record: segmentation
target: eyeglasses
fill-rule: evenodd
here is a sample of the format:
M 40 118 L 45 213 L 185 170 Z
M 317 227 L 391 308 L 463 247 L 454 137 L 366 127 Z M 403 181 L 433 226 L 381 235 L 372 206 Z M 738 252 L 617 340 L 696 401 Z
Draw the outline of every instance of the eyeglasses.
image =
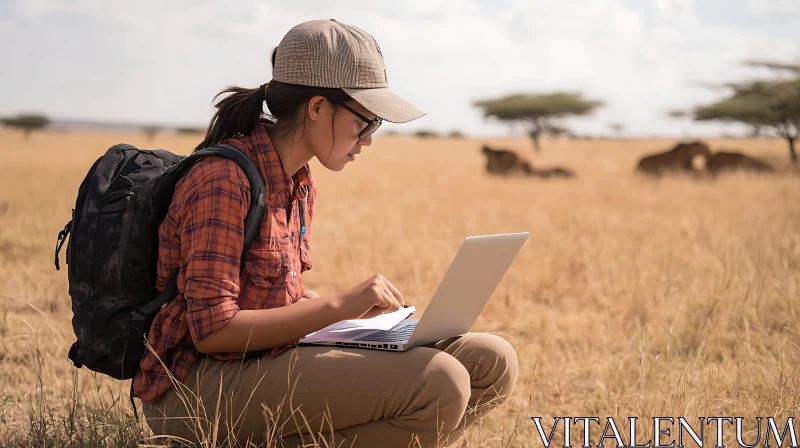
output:
M 374 133 L 382 124 L 382 118 L 369 119 L 352 108 L 343 103 L 338 104 L 352 113 L 367 124 L 363 130 L 359 133 L 358 138 L 359 140 L 367 137 Z

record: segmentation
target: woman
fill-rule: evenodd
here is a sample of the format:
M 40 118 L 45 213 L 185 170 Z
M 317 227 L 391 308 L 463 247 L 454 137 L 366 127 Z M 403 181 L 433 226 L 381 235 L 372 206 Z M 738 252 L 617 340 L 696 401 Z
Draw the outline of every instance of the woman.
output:
M 376 41 L 365 31 L 333 20 L 314 20 L 292 28 L 272 53 L 273 79 L 257 89 L 229 88 L 217 107 L 205 139 L 197 149 L 223 142 L 237 147 L 257 163 L 267 188 L 267 206 L 260 230 L 240 268 L 244 220 L 250 202 L 248 180 L 235 163 L 220 157 L 206 157 L 191 168 L 178 184 L 167 217 L 159 229 L 158 288 L 162 289 L 173 270 L 179 268 L 179 296 L 158 313 L 147 339 L 152 348 L 144 357 L 133 383 L 133 393 L 143 401 L 145 418 L 155 434 L 225 444 L 281 437 L 288 447 L 310 442 L 309 433 L 322 433 L 337 446 L 407 446 L 413 437 L 423 446 L 443 446 L 456 439 L 467 425 L 504 400 L 515 386 L 518 359 L 510 345 L 498 336 L 474 333 L 402 352 L 298 346 L 298 339 L 342 319 L 367 318 L 399 309 L 405 302 L 401 293 L 387 278 L 376 274 L 349 290 L 322 296 L 304 288 L 302 273 L 312 267 L 310 241 L 316 194 L 308 163 L 314 157 L 327 169 L 339 172 L 372 142 L 372 134 L 383 121 L 407 122 L 425 115 L 389 91 L 383 57 Z M 262 120 L 264 101 L 275 120 Z

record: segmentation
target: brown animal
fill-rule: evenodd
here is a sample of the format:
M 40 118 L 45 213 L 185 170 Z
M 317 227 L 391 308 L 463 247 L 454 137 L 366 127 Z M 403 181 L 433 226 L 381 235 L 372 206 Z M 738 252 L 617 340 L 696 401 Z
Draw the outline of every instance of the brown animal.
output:
M 530 168 L 524 169 L 525 173 L 530 176 L 534 176 L 544 178 L 556 177 L 571 178 L 577 176 L 574 172 L 566 168 L 557 167 L 551 168 L 542 169 L 538 169 L 531 167 Z
M 516 152 L 501 149 L 495 150 L 484 144 L 482 151 L 487 157 L 486 171 L 491 174 L 507 175 L 511 174 L 522 173 L 526 173 L 532 169 L 531 163 L 521 157 Z
M 659 175 L 671 172 L 695 172 L 695 168 L 693 164 L 695 157 L 701 156 L 706 158 L 710 157 L 710 150 L 707 144 L 701 141 L 695 141 L 693 142 L 682 142 L 669 151 L 644 157 L 639 161 L 636 171 L 648 175 Z
M 486 169 L 489 174 L 498 175 L 505 175 L 520 174 L 542 178 L 559 177 L 568 178 L 575 177 L 575 173 L 568 169 L 560 167 L 555 167 L 540 169 L 535 168 L 532 163 L 523 157 L 512 151 L 499 149 L 495 150 L 484 144 L 482 151 L 487 157 Z
M 765 162 L 755 158 L 750 157 L 739 152 L 717 152 L 710 156 L 706 163 L 706 168 L 709 173 L 715 176 L 724 171 L 734 171 L 738 170 L 754 172 L 775 172 L 775 168 Z

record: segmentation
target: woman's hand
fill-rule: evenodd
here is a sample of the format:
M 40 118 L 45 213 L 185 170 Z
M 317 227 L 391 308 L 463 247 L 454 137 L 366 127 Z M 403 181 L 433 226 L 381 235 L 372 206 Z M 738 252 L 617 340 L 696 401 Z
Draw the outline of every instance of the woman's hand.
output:
M 371 277 L 360 284 L 334 297 L 334 307 L 340 311 L 340 320 L 352 319 L 369 318 L 398 310 L 405 304 L 402 296 L 398 289 L 383 276 L 378 274 Z

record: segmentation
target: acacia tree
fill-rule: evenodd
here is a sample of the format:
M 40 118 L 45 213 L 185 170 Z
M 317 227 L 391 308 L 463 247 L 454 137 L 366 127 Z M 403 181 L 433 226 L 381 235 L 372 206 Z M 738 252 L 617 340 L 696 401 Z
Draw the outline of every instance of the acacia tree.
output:
M 790 157 L 793 164 L 797 165 L 798 161 L 795 145 L 800 133 L 800 66 L 770 61 L 744 61 L 745 65 L 789 73 L 790 77 L 722 84 L 732 93 L 715 103 L 696 106 L 693 111 L 693 118 L 698 121 L 717 121 L 741 123 L 752 126 L 754 136 L 769 131 L 786 140 L 788 144 Z
M 744 123 L 756 127 L 769 129 L 787 141 L 791 160 L 796 166 L 798 162 L 795 146 L 795 142 L 800 134 L 800 79 L 783 81 L 761 81 L 732 85 L 734 93 L 730 96 L 712 104 L 699 106 L 694 109 L 694 118 L 699 121 L 707 121 L 711 120 Z
M 744 65 L 752 67 L 761 68 L 766 68 L 774 71 L 783 72 L 787 72 L 796 76 L 800 76 L 800 65 L 790 64 L 779 62 L 774 61 L 756 60 L 744 60 Z
M 51 122 L 46 116 L 39 114 L 22 114 L 13 117 L 9 117 L 0 119 L 5 126 L 21 129 L 24 133 L 24 137 L 27 141 L 33 131 L 44 128 Z
M 545 94 L 515 94 L 496 99 L 476 101 L 474 105 L 482 109 L 485 118 L 493 117 L 507 123 L 524 123 L 528 128 L 528 135 L 532 138 L 535 151 L 540 151 L 540 138 L 542 134 L 554 129 L 564 129 L 552 121 L 569 116 L 583 116 L 592 113 L 596 108 L 601 107 L 604 103 L 600 101 L 587 99 L 580 93 L 566 92 L 556 92 Z
M 667 111 L 667 115 L 671 118 L 678 120 L 678 119 L 682 119 L 688 116 L 689 114 L 688 112 L 680 109 L 675 109 Z

